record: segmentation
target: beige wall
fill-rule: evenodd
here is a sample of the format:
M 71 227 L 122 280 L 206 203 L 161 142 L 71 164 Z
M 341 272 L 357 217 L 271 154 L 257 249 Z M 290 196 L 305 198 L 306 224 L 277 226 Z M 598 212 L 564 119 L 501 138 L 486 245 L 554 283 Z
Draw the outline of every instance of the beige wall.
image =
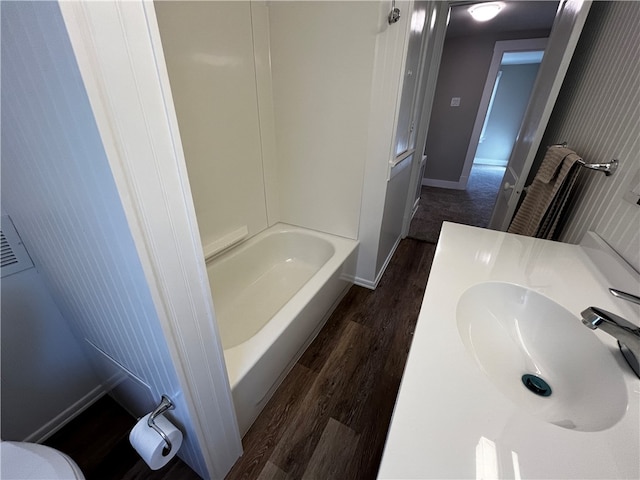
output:
M 399 0 L 396 5 L 405 13 L 397 24 L 388 25 L 388 4 L 376 1 L 331 2 L 319 1 L 289 2 L 156 2 L 156 7 L 202 240 L 205 247 L 247 224 L 251 236 L 277 221 L 360 240 L 357 281 L 368 286 L 374 284 L 386 196 L 389 164 L 409 25 L 409 2 Z
M 202 241 L 205 246 L 246 225 L 251 236 L 278 221 L 357 239 L 358 233 L 368 135 L 375 48 L 379 33 L 380 3 L 372 2 L 156 2 L 156 8 Z
M 376 2 L 271 2 L 269 9 L 278 178 L 281 217 L 284 222 L 351 238 L 357 238 L 366 154 L 375 49 L 378 31 L 380 5 Z
M 267 210 L 256 82 L 250 2 L 164 2 L 154 2 L 177 115 L 202 242 L 205 246 L 245 226 L 251 236 L 267 228 Z
M 320 2 L 156 2 L 156 8 L 202 241 L 205 246 L 246 225 L 251 236 L 278 221 L 352 238 L 358 238 L 372 92 L 372 80 L 376 43 L 379 33 L 381 4 L 377 2 Z
M 588 162 L 604 162 L 617 157 L 621 166 L 614 175 L 607 177 L 600 173 L 585 171 L 582 175 L 583 182 L 573 206 L 573 212 L 562 236 L 563 241 L 577 243 L 587 230 L 595 231 L 633 266 L 640 271 L 640 208 L 622 199 L 633 176 L 640 168 L 640 62 L 640 2 L 594 2 L 542 142 L 542 146 L 565 141 Z M 544 153 L 542 148 L 537 157 Z

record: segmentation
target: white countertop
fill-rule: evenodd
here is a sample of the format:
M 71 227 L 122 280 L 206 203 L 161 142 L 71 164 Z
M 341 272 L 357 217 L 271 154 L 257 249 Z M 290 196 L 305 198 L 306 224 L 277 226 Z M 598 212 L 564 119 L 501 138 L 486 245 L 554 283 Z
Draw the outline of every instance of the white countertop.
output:
M 561 305 L 576 315 L 576 322 L 580 323 L 580 312 L 590 306 L 599 306 L 638 324 L 638 311 L 634 306 L 613 297 L 607 290 L 609 286 L 638 293 L 638 279 L 627 271 L 611 266 L 617 285 L 605 279 L 580 246 L 548 241 L 449 223 L 444 223 L 396 404 L 378 476 L 382 479 L 435 478 L 581 478 L 640 478 L 640 381 L 625 363 L 613 338 L 598 330 L 593 332 L 605 345 L 622 369 L 628 396 L 628 409 L 622 420 L 606 430 L 588 432 L 571 430 L 543 421 L 518 406 L 494 386 L 463 346 L 456 323 L 457 300 L 470 286 L 489 281 L 509 282 L 534 290 Z

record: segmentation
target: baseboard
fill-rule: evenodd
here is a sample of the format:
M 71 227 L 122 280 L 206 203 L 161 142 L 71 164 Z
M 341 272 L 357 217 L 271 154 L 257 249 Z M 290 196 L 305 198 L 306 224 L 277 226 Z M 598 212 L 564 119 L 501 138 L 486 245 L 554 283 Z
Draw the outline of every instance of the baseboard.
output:
M 373 290 L 376 289 L 384 273 L 396 250 L 402 238 L 399 236 L 394 244 L 383 265 L 373 281 L 359 277 L 354 277 L 354 284 L 360 286 Z
M 377 285 L 375 281 L 371 281 L 360 277 L 355 277 L 353 283 L 358 286 L 364 287 L 372 290 L 376 290 L 375 289 Z
M 414 204 L 410 217 L 410 221 L 413 220 L 413 219 L 419 208 L 419 202 L 420 198 L 418 198 Z
M 459 181 L 455 182 L 436 179 L 424 178 L 422 180 L 422 186 L 428 186 L 449 189 L 463 190 L 466 188 L 468 177 L 460 177 Z
M 41 443 L 58 431 L 107 393 L 101 384 L 93 389 L 88 393 L 50 421 L 24 439 L 24 442 Z

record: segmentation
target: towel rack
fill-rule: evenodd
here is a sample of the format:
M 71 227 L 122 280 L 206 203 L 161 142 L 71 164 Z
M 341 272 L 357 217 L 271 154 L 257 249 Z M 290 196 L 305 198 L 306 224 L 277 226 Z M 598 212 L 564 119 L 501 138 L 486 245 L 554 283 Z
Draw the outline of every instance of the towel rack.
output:
M 586 163 L 582 158 L 576 162 L 581 166 L 592 170 L 604 172 L 605 176 L 609 176 L 613 174 L 616 170 L 618 166 L 619 161 L 617 159 L 613 159 L 611 162 L 605 163 Z M 567 147 L 567 142 L 562 142 L 564 143 L 551 145 L 550 147 Z

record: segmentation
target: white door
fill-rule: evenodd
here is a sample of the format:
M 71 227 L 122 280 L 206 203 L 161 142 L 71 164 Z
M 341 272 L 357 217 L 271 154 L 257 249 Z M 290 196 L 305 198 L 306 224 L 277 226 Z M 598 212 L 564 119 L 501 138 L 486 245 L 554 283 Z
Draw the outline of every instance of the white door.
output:
M 506 231 L 513 216 L 525 183 L 556 100 L 591 5 L 591 1 L 575 0 L 565 0 L 560 3 L 545 52 L 524 118 L 510 157 L 503 180 L 502 188 L 498 194 L 489 228 Z

